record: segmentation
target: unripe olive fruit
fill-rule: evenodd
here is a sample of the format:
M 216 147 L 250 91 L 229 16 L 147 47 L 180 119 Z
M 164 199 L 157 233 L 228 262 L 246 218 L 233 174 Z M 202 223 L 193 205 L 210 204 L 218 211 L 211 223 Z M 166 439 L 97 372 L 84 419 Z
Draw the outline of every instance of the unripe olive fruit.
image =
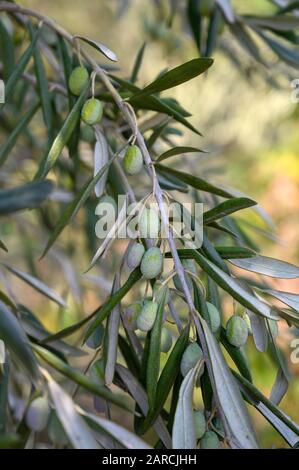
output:
M 200 442 L 200 445 L 201 449 L 219 449 L 220 447 L 220 445 L 218 437 L 216 433 L 212 431 L 207 431 L 202 438 Z
M 189 344 L 184 352 L 182 357 L 180 366 L 181 372 L 184 377 L 188 374 L 189 371 L 195 367 L 199 360 L 203 359 L 203 354 L 202 350 L 198 344 L 196 343 L 198 342 L 194 342 L 190 344 Z
M 201 16 L 209 16 L 213 13 L 215 6 L 215 0 L 199 0 L 199 12 Z
M 133 330 L 137 329 L 137 319 L 141 312 L 142 306 L 141 302 L 135 302 L 131 304 L 124 310 L 124 316 L 127 321 L 129 325 Z
M 61 446 L 65 446 L 69 444 L 69 440 L 59 419 L 54 411 L 52 411 L 50 415 L 50 417 L 48 425 L 48 433 L 50 438 L 53 443 L 58 444 Z
M 182 264 L 185 270 L 192 272 L 195 274 L 196 270 L 192 261 L 193 260 L 188 259 L 184 259 L 183 261 L 182 259 Z M 175 284 L 176 289 L 182 292 L 183 290 L 182 283 L 177 273 L 173 278 L 174 286 Z M 189 290 L 192 289 L 192 281 L 190 275 L 187 274 L 189 273 L 185 273 L 185 276 L 186 282 L 189 288 Z
M 130 249 L 127 255 L 127 260 L 126 258 L 127 265 L 130 269 L 134 269 L 140 265 L 143 256 L 145 252 L 145 249 L 142 243 L 135 242 Z
M 142 308 L 140 315 L 137 318 L 137 327 L 142 331 L 143 331 L 147 332 L 151 330 L 153 326 L 155 321 L 158 308 L 158 304 L 157 303 L 150 300 L 146 300 L 143 305 Z
M 221 325 L 221 319 L 220 314 L 218 310 L 212 303 L 208 302 L 207 303 L 208 315 L 208 319 L 207 319 L 212 332 L 213 333 L 217 333 Z
M 162 272 L 163 264 L 163 257 L 161 252 L 159 248 L 156 247 L 152 247 L 147 250 L 143 256 L 141 263 L 141 271 L 143 275 L 146 279 L 152 279 L 158 276 Z
M 206 431 L 206 422 L 204 414 L 202 411 L 198 410 L 199 411 L 194 411 L 194 417 L 195 433 L 196 439 L 201 439 L 205 433 Z
M 167 285 L 162 286 L 162 282 L 160 281 L 156 281 L 153 288 L 153 296 L 158 304 L 162 301 L 162 298 L 165 290 L 166 290 L 165 299 L 165 304 L 168 304 L 170 300 L 170 291 Z
M 84 104 L 82 108 L 81 115 L 82 120 L 87 124 L 92 125 L 96 124 L 97 123 L 101 120 L 103 113 L 103 107 L 102 102 L 95 98 L 89 98 Z
M 80 131 L 82 140 L 89 143 L 94 143 L 96 139 L 95 140 L 95 136 L 93 128 L 89 125 L 86 124 L 82 126 Z
M 228 340 L 233 346 L 238 347 L 244 346 L 246 344 L 248 337 L 248 328 L 246 323 L 244 319 L 236 315 L 233 315 L 228 321 L 226 327 L 226 335 Z
M 50 413 L 50 409 L 48 401 L 46 397 L 38 397 L 31 402 L 27 410 L 26 415 L 26 423 L 28 427 L 32 430 L 36 432 L 42 431 L 47 425 Z
M 123 160 L 123 164 L 125 172 L 130 175 L 134 175 L 138 174 L 141 170 L 143 166 L 143 157 L 141 152 L 138 146 L 134 145 L 130 145 L 127 150 Z
M 78 66 L 71 72 L 68 83 L 71 93 L 77 96 L 79 96 L 87 85 L 89 79 L 89 75 L 87 70 L 86 68 L 82 66 Z
M 171 333 L 169 329 L 165 327 L 162 327 L 161 334 L 161 350 L 162 352 L 167 353 L 170 349 L 172 345 L 172 337 Z
M 158 214 L 156 210 L 152 208 L 144 208 L 140 216 L 139 221 L 139 234 L 141 238 L 158 238 L 160 230 L 160 219 Z

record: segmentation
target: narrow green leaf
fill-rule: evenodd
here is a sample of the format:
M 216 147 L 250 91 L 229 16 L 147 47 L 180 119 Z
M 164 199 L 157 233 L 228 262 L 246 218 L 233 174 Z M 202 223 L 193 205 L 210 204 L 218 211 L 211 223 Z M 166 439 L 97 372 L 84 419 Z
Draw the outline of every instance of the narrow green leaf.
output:
M 275 290 L 269 289 L 260 289 L 263 293 L 267 294 L 279 300 L 293 309 L 297 312 L 299 313 L 299 294 L 297 294 Z
M 6 27 L 4 23 L 0 19 L 0 45 L 2 54 L 3 72 L 3 77 L 6 82 L 13 71 L 15 64 L 15 54 L 13 41 L 11 36 Z
M 298 425 L 291 420 L 287 415 L 276 406 L 268 399 L 252 384 L 243 377 L 239 375 L 235 370 L 231 370 L 232 374 L 236 377 L 242 390 L 245 391 L 247 397 L 250 403 L 261 413 L 266 416 L 267 420 L 269 418 L 271 419 L 269 421 L 273 423 L 275 417 L 276 428 L 282 435 L 286 440 L 286 434 L 280 431 L 287 429 L 293 433 L 287 437 L 291 440 L 290 444 L 294 445 L 299 442 L 299 429 Z M 265 412 L 267 409 L 271 414 Z M 282 424 L 284 425 L 282 429 Z M 276 426 L 278 425 L 279 429 Z
M 49 90 L 49 86 L 47 77 L 42 57 L 40 50 L 36 47 L 34 51 L 34 61 L 36 77 L 37 77 L 38 89 L 40 97 L 43 113 L 43 119 L 49 133 L 49 139 L 52 133 L 52 121 L 53 117 L 52 115 L 51 98 Z
M 0 300 L 0 337 L 4 342 L 7 348 L 13 353 L 28 372 L 33 379 L 36 380 L 38 376 L 37 364 L 33 353 L 30 347 L 28 340 L 24 331 L 16 318 L 4 303 Z
M 257 203 L 251 199 L 243 197 L 231 199 L 230 200 L 222 202 L 212 209 L 208 211 L 203 213 L 203 221 L 205 225 L 207 225 L 221 218 L 239 211 L 243 209 L 247 209 L 249 207 L 255 206 Z
M 170 168 L 160 164 L 156 164 L 155 166 L 158 170 L 164 174 L 168 175 L 172 175 L 176 177 L 183 182 L 194 188 L 202 191 L 207 192 L 226 198 L 232 198 L 233 196 L 228 192 L 220 188 L 215 186 L 200 178 L 189 173 L 187 173 Z
M 77 449 L 99 449 L 99 446 L 92 433 L 76 409 L 75 404 L 69 395 L 53 380 L 51 376 L 47 373 L 46 377 L 51 397 L 59 420 L 73 447 Z
M 144 441 L 134 434 L 118 424 L 110 420 L 104 419 L 100 417 L 84 411 L 80 410 L 83 417 L 87 419 L 87 422 L 91 422 L 97 426 L 101 432 L 107 434 L 127 449 L 151 449 L 151 447 Z
M 9 371 L 10 367 L 9 360 L 7 354 L 6 355 L 5 362 L 2 366 L 2 370 L 0 372 L 0 436 L 6 432 L 6 423 L 8 411 L 8 393 Z
M 214 389 L 214 393 L 217 395 L 218 401 L 226 420 L 226 425 L 229 430 L 231 443 L 234 447 L 244 449 L 257 449 L 258 445 L 256 440 L 255 433 L 250 421 L 247 410 L 243 401 L 236 382 L 229 369 L 225 361 L 218 343 L 205 320 L 196 316 L 196 326 L 199 331 L 200 327 L 199 322 L 204 333 L 213 376 L 212 385 Z
M 146 384 L 147 393 L 148 397 L 149 407 L 150 412 L 155 405 L 157 385 L 159 376 L 160 368 L 161 342 L 161 334 L 163 319 L 165 303 L 166 293 L 166 289 L 164 289 L 158 309 L 154 325 L 151 331 L 150 338 L 149 354 L 147 363 Z
M 3 145 L 1 145 L 0 152 L 0 166 L 5 162 L 11 151 L 16 143 L 17 139 L 27 126 L 35 114 L 39 107 L 41 103 L 37 102 L 23 115 L 12 131 Z
M 148 402 L 146 394 L 142 386 L 141 385 L 128 369 L 118 364 L 116 365 L 116 371 L 125 385 L 129 392 L 136 402 L 140 408 L 145 417 L 148 412 Z M 167 448 L 171 448 L 171 439 L 168 431 L 162 418 L 159 416 L 153 425 L 153 428 L 156 432 L 165 446 Z
M 0 247 L 3 251 L 8 252 L 8 249 L 2 240 L 0 240 Z
M 299 54 L 297 48 L 290 48 L 275 40 L 265 33 L 259 32 L 260 35 L 265 42 L 273 51 L 278 57 L 291 66 L 297 69 L 299 68 Z
M 81 207 L 82 207 L 100 179 L 107 170 L 118 154 L 115 154 L 101 169 L 95 176 L 90 177 L 81 189 L 72 202 L 69 203 L 61 215 L 55 226 L 54 230 L 51 235 L 43 252 L 40 258 L 43 258 L 53 244 L 64 229 L 72 220 L 75 216 Z
M 144 54 L 146 45 L 145 41 L 140 48 L 137 54 L 133 68 L 130 80 L 133 83 L 137 82 L 138 76 L 143 59 Z
M 278 320 L 279 318 L 275 313 L 270 306 L 263 302 L 262 302 L 240 285 L 237 280 L 225 273 L 195 250 L 190 250 L 178 250 L 179 256 L 183 258 L 191 255 L 199 265 L 214 281 L 234 298 L 242 305 L 254 312 L 267 318 L 274 320 Z
M 173 348 L 161 373 L 157 386 L 156 395 L 156 401 L 155 405 L 149 412 L 144 421 L 142 428 L 142 434 L 146 432 L 150 427 L 160 413 L 164 406 L 164 405 L 179 372 L 178 364 L 180 364 L 181 358 L 186 347 L 188 343 L 190 325 L 189 327 L 189 323 L 184 329 L 180 335 Z
M 173 427 L 172 442 L 173 449 L 195 449 L 196 447 L 195 425 L 194 421 L 193 398 L 193 391 L 195 382 L 199 369 L 199 365 L 190 370 L 184 379 L 181 385 L 177 407 L 176 409 Z
M 215 248 L 219 255 L 224 259 L 244 258 L 248 258 L 252 257 L 256 255 L 256 252 L 248 248 L 243 247 L 227 246 L 215 246 Z
M 109 391 L 105 386 L 101 386 L 91 380 L 85 375 L 78 370 L 70 366 L 64 362 L 51 352 L 40 346 L 32 344 L 32 348 L 38 355 L 41 358 L 49 365 L 66 377 L 85 389 L 91 392 L 95 395 L 99 396 L 112 403 L 119 407 L 128 411 L 132 411 L 132 409 L 124 403 L 124 399 Z
M 73 334 L 82 328 L 87 323 L 97 314 L 98 310 L 98 309 L 94 310 L 91 314 L 84 318 L 80 321 L 70 326 L 65 328 L 54 334 L 49 335 L 39 342 L 43 344 L 53 343 L 61 339 L 69 336 Z
M 199 54 L 201 53 L 201 17 L 199 13 L 199 4 L 200 0 L 188 0 L 187 7 L 187 11 L 189 23 L 191 28 L 194 40 L 198 50 Z
M 40 280 L 30 274 L 19 269 L 15 267 L 5 263 L 3 263 L 6 268 L 12 273 L 18 277 L 31 286 L 39 292 L 58 304 L 66 309 L 67 306 L 65 302 L 60 295 L 59 295 Z
M 229 260 L 232 264 L 242 269 L 264 275 L 276 278 L 290 279 L 299 277 L 299 268 L 296 266 L 289 263 L 272 258 L 264 256 L 259 255 L 248 259 L 237 259 Z
M 34 51 L 34 50 L 38 36 L 38 32 L 37 32 L 27 48 L 19 60 L 9 78 L 6 84 L 5 91 L 5 103 L 0 104 L 0 112 L 4 106 L 9 100 L 12 94 L 15 90 L 15 86 L 19 79 L 22 75 Z
M 66 119 L 63 125 L 55 139 L 45 159 L 39 169 L 34 179 L 42 179 L 46 177 L 49 171 L 53 168 L 63 149 L 69 140 L 71 136 L 80 117 L 81 108 L 86 98 L 89 85 L 89 83 L 82 92 Z
M 235 37 L 243 49 L 250 54 L 255 61 L 262 64 L 262 65 L 266 65 L 265 62 L 261 56 L 258 47 L 249 33 L 246 28 L 245 25 L 240 22 L 236 22 L 229 25 L 232 33 Z
M 156 162 L 160 162 L 173 156 L 174 156 L 186 153 L 198 153 L 198 152 L 202 153 L 206 153 L 205 151 L 198 148 L 190 147 L 175 147 L 165 152 L 159 156 L 156 160 Z
M 115 62 L 118 61 L 116 54 L 104 44 L 93 40 L 84 36 L 77 35 L 73 38 L 75 39 L 79 39 L 88 44 L 95 49 L 100 52 L 107 58 L 110 60 Z
M 105 382 L 107 386 L 111 385 L 113 381 L 117 357 L 118 339 L 118 334 L 120 322 L 120 305 L 118 302 L 112 310 L 110 315 L 108 319 L 107 334 L 107 347 L 105 371 Z M 120 284 L 119 275 L 117 274 L 115 278 L 113 287 L 112 291 L 112 295 L 117 292 L 120 288 Z
M 197 58 L 183 64 L 171 70 L 164 73 L 151 83 L 141 90 L 140 90 L 136 96 L 140 96 L 149 95 L 154 93 L 158 93 L 167 89 L 175 87 L 185 82 L 190 80 L 203 73 L 213 64 L 213 59 L 209 58 Z
M 85 341 L 95 330 L 110 313 L 112 310 L 131 289 L 136 282 L 141 278 L 141 273 L 139 268 L 136 268 L 130 275 L 127 280 L 118 291 L 109 298 L 101 307 L 102 308 L 97 309 L 97 316 L 89 328 L 85 336 Z
M 180 112 L 164 100 L 155 96 L 143 96 L 136 95 L 140 90 L 140 88 L 130 82 L 110 74 L 111 78 L 114 80 L 124 88 L 135 94 L 135 95 L 130 97 L 130 102 L 134 108 L 139 109 L 143 109 L 155 111 L 165 114 L 171 117 L 183 125 L 197 134 L 202 135 Z
M 53 183 L 48 180 L 38 182 L 32 182 L 15 188 L 4 190 L 0 190 L 0 215 L 6 215 L 20 210 L 32 208 L 39 207 L 41 204 L 47 197 L 53 189 Z

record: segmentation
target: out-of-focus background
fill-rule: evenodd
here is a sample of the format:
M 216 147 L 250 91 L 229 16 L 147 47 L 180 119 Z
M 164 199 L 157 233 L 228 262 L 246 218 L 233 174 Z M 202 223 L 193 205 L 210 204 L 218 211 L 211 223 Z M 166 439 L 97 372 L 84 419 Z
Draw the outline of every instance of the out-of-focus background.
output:
M 299 177 L 298 136 L 299 106 L 291 102 L 291 88 L 289 80 L 282 80 L 280 88 L 272 87 L 256 73 L 250 80 L 234 68 L 229 60 L 218 50 L 215 54 L 215 63 L 208 74 L 172 90 L 172 94 L 192 113 L 191 122 L 205 134 L 203 138 L 184 131 L 184 137 L 178 139 L 178 143 L 202 147 L 211 152 L 205 157 L 207 167 L 214 180 L 239 189 L 259 201 L 272 217 L 276 225 L 277 240 L 271 241 L 262 235 L 256 237 L 264 253 L 299 265 L 299 216 Z M 84 2 L 77 0 L 21 0 L 21 4 L 52 17 L 72 33 L 88 35 L 105 43 L 117 53 L 122 76 L 129 75 L 137 52 L 143 42 L 147 43 L 143 66 L 139 80 L 141 86 L 152 80 L 162 69 L 170 68 L 197 56 L 197 50 L 182 18 L 178 14 L 170 30 L 157 18 L 154 1 L 142 0 L 121 1 L 115 0 L 89 0 Z M 275 372 L 272 362 L 262 354 L 251 351 L 250 360 L 254 367 L 254 381 L 267 396 L 275 378 Z M 280 406 L 299 423 L 298 397 L 299 393 L 299 365 L 291 365 L 294 376 L 289 392 Z M 255 413 L 255 419 L 262 445 L 266 447 L 285 445 L 277 433 L 271 429 L 263 418 Z M 237 0 L 233 2 L 239 12 L 267 13 L 272 6 L 267 0 Z M 299 292 L 299 282 L 286 280 L 272 283 L 278 289 L 295 292 Z M 282 325 L 280 332 L 281 342 L 287 349 L 290 341 Z M 239 49 L 239 61 L 246 60 L 244 52 Z M 90 303 L 96 302 L 91 292 Z M 193 163 L 196 172 L 196 159 Z

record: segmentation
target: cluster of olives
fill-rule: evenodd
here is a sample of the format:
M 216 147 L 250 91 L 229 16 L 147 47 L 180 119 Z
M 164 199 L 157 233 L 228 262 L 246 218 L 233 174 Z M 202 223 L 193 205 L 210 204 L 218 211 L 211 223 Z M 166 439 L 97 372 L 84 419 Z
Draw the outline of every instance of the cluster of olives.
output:
M 153 327 L 157 314 L 159 302 L 161 301 L 160 283 L 156 282 L 153 289 L 153 297 L 145 299 L 144 301 L 138 301 L 131 304 L 124 310 L 124 316 L 128 324 L 132 330 L 139 330 L 143 332 L 149 332 Z M 170 331 L 167 327 L 163 326 L 161 332 L 161 352 L 167 353 L 171 349 L 172 343 L 172 335 Z M 169 299 L 169 292 L 166 286 L 167 291 L 166 294 L 166 303 Z
M 203 449 L 220 449 L 220 441 L 219 436 L 223 437 L 222 436 L 223 432 L 222 424 L 218 418 L 213 418 L 212 423 L 213 427 L 215 431 L 207 429 L 207 423 L 205 417 L 204 412 L 200 410 L 195 410 L 193 415 L 194 419 L 195 434 L 196 440 L 199 440 L 200 448 Z M 219 435 L 216 433 L 219 432 Z
M 103 105 L 101 101 L 93 97 L 85 102 L 82 108 L 81 117 L 84 123 L 89 125 L 93 125 L 98 123 L 102 119 L 103 111 Z M 86 68 L 82 66 L 79 66 L 74 69 L 70 75 L 68 85 L 69 85 L 69 89 L 74 96 L 79 96 L 87 86 L 89 79 L 89 74 Z

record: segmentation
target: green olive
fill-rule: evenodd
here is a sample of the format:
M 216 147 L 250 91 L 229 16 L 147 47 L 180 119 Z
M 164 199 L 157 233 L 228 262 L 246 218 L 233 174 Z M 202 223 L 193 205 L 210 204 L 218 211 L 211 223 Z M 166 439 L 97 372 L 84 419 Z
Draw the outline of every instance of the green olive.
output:
M 226 335 L 228 340 L 233 346 L 237 347 L 241 347 L 245 345 L 247 341 L 248 337 L 248 328 L 245 320 L 237 315 L 233 315 L 228 321 L 226 327 Z
M 218 437 L 216 433 L 212 431 L 207 431 L 204 435 L 200 441 L 200 445 L 201 449 L 219 449 L 220 447 L 220 443 Z
M 141 312 L 142 306 L 141 302 L 135 302 L 131 304 L 124 310 L 124 316 L 128 324 L 133 330 L 137 330 L 137 319 Z
M 158 238 L 160 230 L 160 219 L 158 214 L 156 210 L 152 208 L 147 208 L 145 207 L 142 211 L 139 220 L 139 234 L 141 238 L 151 238 L 153 239 Z
M 159 248 L 155 247 L 152 247 L 147 250 L 143 256 L 141 263 L 141 267 L 140 268 L 143 275 L 146 279 L 152 279 L 158 276 L 162 272 L 163 264 L 163 257 L 161 252 Z
M 143 331 L 147 332 L 151 330 L 153 326 L 155 321 L 158 308 L 158 304 L 157 303 L 152 301 L 153 300 L 146 300 L 143 305 L 142 308 L 140 315 L 137 318 L 137 327 L 142 331 Z
M 71 93 L 77 96 L 79 96 L 87 85 L 89 78 L 89 76 L 88 72 L 86 68 L 82 66 L 78 66 L 71 72 L 68 83 Z
M 188 374 L 189 371 L 195 367 L 199 360 L 203 359 L 203 354 L 202 350 L 198 344 L 196 343 L 198 342 L 194 342 L 190 344 L 189 344 L 184 352 L 182 357 L 180 366 L 181 372 L 184 377 Z
M 218 310 L 212 303 L 208 302 L 207 301 L 208 317 L 208 322 L 211 329 L 212 333 L 217 333 L 221 325 L 221 319 L 220 314 Z
M 172 337 L 171 333 L 169 329 L 165 327 L 162 327 L 161 334 L 161 350 L 162 352 L 167 353 L 170 349 L 172 345 Z
M 123 164 L 125 172 L 130 175 L 135 175 L 139 173 L 142 169 L 143 165 L 143 157 L 141 152 L 138 146 L 134 145 L 130 145 L 127 150 L 123 160 Z
M 47 397 L 38 397 L 31 402 L 27 410 L 26 415 L 26 423 L 29 428 L 35 432 L 39 432 L 43 430 L 47 425 L 50 413 L 50 409 Z
M 82 109 L 81 114 L 82 119 L 86 124 L 93 125 L 97 123 L 101 120 L 103 113 L 103 107 L 102 102 L 97 99 L 93 98 L 89 98 L 84 104 Z
M 206 420 L 203 411 L 197 410 L 199 411 L 194 411 L 194 419 L 195 431 L 196 439 L 201 439 L 205 433 L 206 431 Z
M 135 242 L 130 249 L 127 255 L 127 260 L 126 258 L 127 265 L 130 269 L 134 269 L 140 265 L 143 256 L 145 252 L 145 249 L 142 243 Z

